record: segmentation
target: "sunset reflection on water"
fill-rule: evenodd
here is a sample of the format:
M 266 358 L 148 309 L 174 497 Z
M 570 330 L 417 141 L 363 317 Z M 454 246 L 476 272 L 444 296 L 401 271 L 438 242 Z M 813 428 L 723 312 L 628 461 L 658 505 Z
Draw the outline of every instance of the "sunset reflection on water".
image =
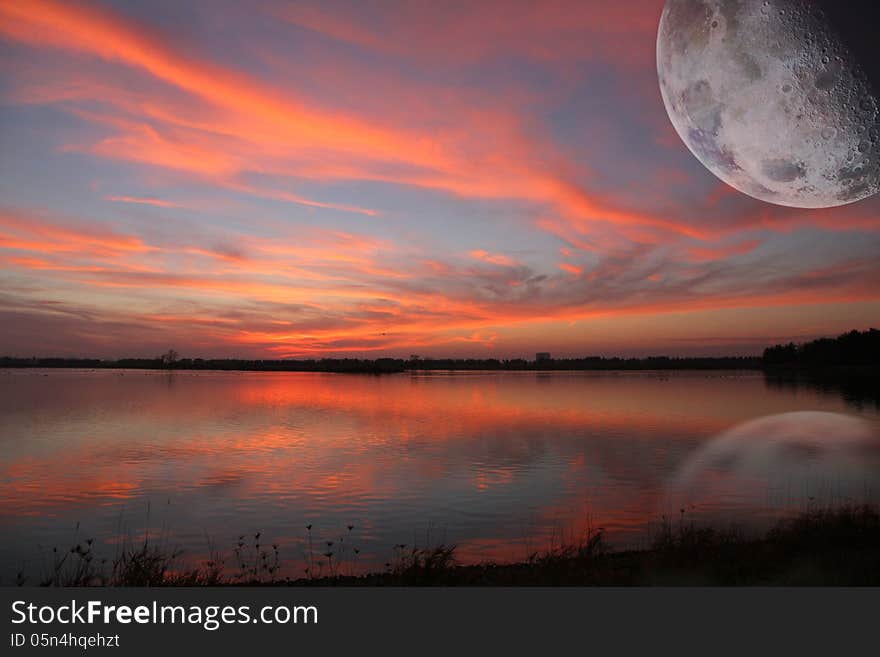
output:
M 759 373 L 704 372 L 672 373 L 421 373 L 375 376 L 302 373 L 0 370 L 0 550 L 4 582 L 19 568 L 39 569 L 42 550 L 74 542 L 74 528 L 109 549 L 123 535 L 139 536 L 149 529 L 194 558 L 207 553 L 209 543 L 220 550 L 232 548 L 239 535 L 258 531 L 279 544 L 287 573 L 301 574 L 308 523 L 316 541 L 345 539 L 360 548 L 357 569 L 380 567 L 391 558 L 394 544 L 455 543 L 461 560 L 518 559 L 589 526 L 605 528 L 611 544 L 638 545 L 660 518 L 663 488 L 683 462 L 716 434 L 749 419 L 801 409 L 861 415 L 877 428 L 877 412 L 852 408 L 838 397 L 808 390 L 768 388 Z M 724 510 L 726 500 L 718 499 L 713 510 Z

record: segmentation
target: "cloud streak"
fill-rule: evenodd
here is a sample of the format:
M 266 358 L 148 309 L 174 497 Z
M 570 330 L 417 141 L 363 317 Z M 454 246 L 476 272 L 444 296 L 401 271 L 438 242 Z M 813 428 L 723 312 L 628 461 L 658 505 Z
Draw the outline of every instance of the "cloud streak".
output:
M 214 352 L 283 355 L 425 352 L 502 353 L 525 333 L 535 345 L 565 324 L 686 313 L 822 304 L 865 304 L 864 323 L 872 323 L 880 274 L 870 254 L 880 244 L 878 204 L 872 201 L 830 211 L 805 212 L 762 205 L 719 187 L 669 134 L 653 75 L 653 36 L 661 2 L 614 7 L 604 2 L 438 4 L 410 3 L 364 8 L 343 4 L 266 5 L 248 15 L 232 7 L 197 6 L 195 20 L 210 14 L 217 36 L 193 28 L 191 41 L 155 26 L 148 10 L 111 11 L 96 5 L 39 0 L 0 4 L 0 35 L 10 47 L 0 66 L 24 73 L 11 77 L 2 101 L 19 109 L 23 129 L 41 135 L 32 153 L 0 155 L 9 168 L 34 172 L 20 190 L 9 188 L 0 218 L 0 262 L 19 325 L 65 331 L 95 349 L 93 336 L 122 325 L 138 336 Z M 40 110 L 65 118 L 53 133 L 38 129 Z M 590 346 L 573 328 L 560 343 L 574 353 Z M 615 142 L 617 124 L 632 127 L 642 140 Z M 617 183 L 630 169 L 640 171 L 639 185 Z M 245 56 L 234 56 L 237 34 L 245 34 Z M 11 344 L 27 349 L 27 335 L 18 329 Z M 678 329 L 683 342 L 698 326 Z

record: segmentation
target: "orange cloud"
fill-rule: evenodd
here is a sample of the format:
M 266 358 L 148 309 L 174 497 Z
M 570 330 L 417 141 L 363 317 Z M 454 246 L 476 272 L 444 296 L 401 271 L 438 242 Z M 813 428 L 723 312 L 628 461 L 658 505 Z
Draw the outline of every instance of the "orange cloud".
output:
M 473 124 L 433 134 L 365 120 L 317 105 L 302 96 L 265 86 L 246 76 L 182 54 L 143 27 L 90 8 L 42 0 L 33 3 L 4 5 L 0 10 L 0 32 L 13 39 L 38 47 L 60 48 L 125 64 L 212 104 L 217 110 L 193 117 L 193 107 L 183 112 L 157 108 L 170 99 L 155 97 L 139 109 L 154 122 L 112 119 L 121 133 L 101 140 L 91 148 L 97 154 L 207 176 L 240 191 L 312 206 L 374 214 L 375 210 L 345 207 L 301 197 L 282 190 L 259 189 L 236 180 L 236 176 L 247 169 L 305 177 L 328 177 L 383 181 L 441 190 L 458 196 L 549 203 L 581 227 L 596 224 L 635 226 L 699 237 L 705 231 L 676 221 L 623 209 L 570 182 L 567 175 L 533 167 L 529 162 L 546 151 L 551 161 L 561 159 L 548 143 L 536 143 L 507 118 L 491 114 L 465 117 Z M 472 134 L 488 135 L 488 149 L 476 149 Z M 80 110 L 79 115 L 103 121 L 108 119 Z M 118 102 L 102 94 L 101 98 L 111 103 Z
M 692 247 L 688 249 L 688 252 L 694 259 L 706 261 L 719 260 L 724 260 L 736 255 L 741 255 L 752 252 L 762 243 L 761 240 L 754 239 L 741 242 L 732 245 L 713 248 L 703 247 Z
M 76 229 L 56 224 L 41 222 L 39 218 L 0 212 L 0 248 L 57 253 L 84 251 L 106 255 L 125 253 L 146 253 L 152 248 L 136 237 L 116 234 L 111 231 L 102 231 L 89 228 Z
M 124 203 L 148 205 L 164 208 L 180 208 L 185 206 L 174 202 L 156 198 L 149 198 L 126 196 L 105 196 L 104 200 L 115 202 Z
M 337 11 L 323 5 L 277 3 L 268 6 L 271 13 L 293 24 L 369 50 L 415 58 L 441 66 L 462 66 L 484 59 L 511 54 L 539 61 L 582 61 L 591 57 L 603 57 L 610 64 L 627 68 L 653 62 L 653 39 L 662 6 L 661 0 L 633 0 L 625 5 L 610 4 L 604 0 L 582 0 L 578 2 L 552 1 L 542 3 L 488 0 L 480 3 L 454 3 L 442 6 L 431 3 L 405 3 L 392 9 L 371 10 L 373 21 L 359 20 L 357 13 Z M 621 41 L 622 34 L 627 37 L 625 46 Z M 387 34 L 395 34 L 395 39 L 388 39 Z M 642 35 L 644 39 L 633 38 L 634 34 Z
M 12 57 L 9 102 L 48 106 L 75 116 L 78 132 L 56 145 L 65 157 L 103 160 L 136 180 L 95 181 L 90 189 L 116 205 L 98 204 L 94 219 L 71 219 L 43 212 L 0 211 L 0 253 L 22 314 L 61 314 L 60 308 L 134 331 L 136 326 L 210 344 L 280 355 L 371 352 L 418 348 L 496 348 L 513 326 L 526 326 L 538 336 L 546 324 L 608 316 L 877 299 L 877 270 L 859 253 L 843 259 L 830 250 L 823 261 L 774 262 L 770 235 L 809 227 L 830 234 L 848 230 L 876 234 L 880 217 L 871 203 L 813 214 L 758 205 L 714 186 L 682 202 L 689 179 L 678 166 L 663 167 L 646 183 L 664 187 L 664 197 L 648 201 L 640 183 L 613 192 L 585 162 L 599 163 L 610 151 L 575 153 L 539 118 L 567 98 L 593 94 L 592 80 L 572 72 L 626 52 L 633 34 L 653 36 L 661 2 L 645 1 L 639 11 L 603 2 L 561 4 L 505 3 L 503 22 L 494 3 L 465 4 L 455 13 L 432 5 L 408 4 L 363 23 L 331 10 L 300 5 L 270 9 L 292 34 L 351 45 L 330 57 L 318 48 L 288 70 L 269 46 L 257 45 L 260 70 L 252 75 L 204 56 L 197 43 L 177 44 L 143 24 L 89 5 L 36 0 L 0 4 L 0 34 L 25 52 Z M 558 88 L 503 86 L 508 95 L 462 83 L 460 71 L 474 65 L 497 66 L 505 58 L 550 70 L 562 80 Z M 492 201 L 491 213 L 474 212 L 482 224 L 448 235 L 445 222 L 433 235 L 420 234 L 419 203 L 440 196 L 457 211 L 467 201 Z M 211 207 L 179 204 L 181 186 L 197 187 L 199 198 L 214 196 Z M 640 46 L 618 65 L 635 72 L 654 59 Z M 509 229 L 521 231 L 514 241 L 491 241 Z M 131 204 L 159 208 L 146 219 Z M 356 80 L 363 69 L 374 66 L 368 81 Z M 405 201 L 388 200 L 391 186 Z M 407 66 L 375 65 L 390 58 Z
M 507 267 L 514 267 L 518 264 L 514 259 L 504 255 L 503 254 L 491 253 L 481 249 L 469 251 L 471 257 L 486 263 Z
M 470 256 L 500 267 L 480 268 L 444 263 L 439 269 L 404 256 L 413 265 L 391 268 L 384 263 L 390 255 L 403 255 L 400 245 L 341 231 L 310 231 L 296 245 L 247 237 L 240 242 L 243 253 L 228 253 L 178 241 L 169 245 L 91 226 L 85 230 L 40 218 L 0 212 L 0 251 L 7 270 L 49 276 L 52 285 L 80 291 L 98 290 L 119 302 L 117 321 L 184 330 L 194 339 L 284 356 L 437 348 L 468 344 L 486 347 L 497 344 L 509 327 L 519 325 L 538 332 L 543 324 L 601 318 L 715 309 L 876 300 L 880 295 L 874 281 L 880 280 L 880 270 L 872 259 L 851 259 L 820 267 L 803 268 L 775 278 L 749 280 L 736 271 L 707 278 L 717 260 L 703 258 L 677 263 L 673 260 L 646 268 L 639 264 L 644 248 L 625 257 L 610 257 L 590 267 L 559 263 L 568 276 L 539 276 L 508 257 L 478 249 Z M 104 317 L 109 311 L 104 304 L 88 312 Z M 745 253 L 754 245 L 737 243 L 731 249 Z M 176 261 L 182 255 L 197 255 L 197 260 Z M 56 312 L 63 304 L 40 309 Z M 131 310 L 134 299 L 142 311 Z

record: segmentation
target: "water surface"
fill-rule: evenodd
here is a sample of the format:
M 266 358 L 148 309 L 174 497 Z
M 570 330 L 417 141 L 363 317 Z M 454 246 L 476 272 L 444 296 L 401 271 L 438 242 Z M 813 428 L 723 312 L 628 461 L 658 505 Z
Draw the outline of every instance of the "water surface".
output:
M 718 433 L 754 418 L 794 411 L 823 411 L 862 417 L 876 429 L 880 424 L 875 407 L 860 408 L 827 391 L 769 386 L 758 372 L 699 372 L 409 373 L 377 377 L 312 373 L 0 370 L 0 577 L 7 583 L 21 567 L 33 574 L 43 568 L 52 546 L 64 548 L 87 536 L 110 557 L 121 537 L 160 536 L 193 560 L 207 554 L 209 544 L 222 551 L 232 548 L 240 535 L 261 532 L 266 543 L 277 541 L 287 575 L 300 575 L 308 545 L 306 526 L 312 524 L 313 553 L 323 552 L 329 539 L 348 569 L 383 568 L 400 544 L 455 543 L 462 560 L 517 559 L 590 526 L 604 528 L 611 544 L 639 546 L 668 510 L 666 488 L 684 462 Z M 816 498 L 851 495 L 853 488 L 840 485 L 845 472 L 818 487 L 797 482 L 786 490 L 767 491 L 765 509 L 745 508 L 734 494 L 703 501 L 687 514 L 730 512 L 731 517 L 773 514 Z M 870 496 L 872 482 L 856 482 Z

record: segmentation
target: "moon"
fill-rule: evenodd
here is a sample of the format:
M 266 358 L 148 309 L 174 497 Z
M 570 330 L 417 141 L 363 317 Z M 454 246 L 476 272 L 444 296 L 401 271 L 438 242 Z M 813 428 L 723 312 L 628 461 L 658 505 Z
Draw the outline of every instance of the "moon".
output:
M 666 485 L 666 505 L 677 509 L 692 504 L 709 512 L 735 508 L 758 516 L 768 509 L 804 508 L 813 500 L 817 505 L 824 506 L 848 500 L 855 503 L 876 502 L 880 483 L 880 438 L 871 422 L 855 416 L 819 411 L 798 411 L 763 417 L 742 423 L 719 434 L 690 455 Z
M 855 202 L 880 192 L 880 42 L 876 38 L 876 27 L 880 22 L 880 1 L 866 0 L 667 0 L 661 17 L 657 41 L 657 67 L 662 98 L 674 128 L 692 153 L 718 178 L 747 195 L 773 204 L 802 208 L 826 208 Z

